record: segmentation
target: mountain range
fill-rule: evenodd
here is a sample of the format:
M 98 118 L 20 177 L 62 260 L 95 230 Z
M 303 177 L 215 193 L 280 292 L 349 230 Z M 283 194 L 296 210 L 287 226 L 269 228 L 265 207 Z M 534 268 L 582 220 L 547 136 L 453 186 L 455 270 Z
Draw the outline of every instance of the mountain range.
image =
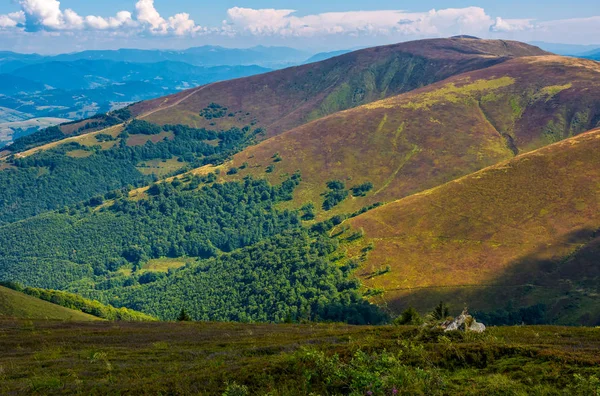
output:
M 382 323 L 409 307 L 428 313 L 441 299 L 455 307 L 467 304 L 490 324 L 512 324 L 519 321 L 576 325 L 600 325 L 598 277 L 600 214 L 600 64 L 592 60 L 557 56 L 532 45 L 511 41 L 458 37 L 417 41 L 334 54 L 328 59 L 242 78 L 210 83 L 90 118 L 53 127 L 19 138 L 0 153 L 0 281 L 18 282 L 31 287 L 64 290 L 114 306 L 130 308 L 169 321 L 183 309 L 195 320 L 240 321 L 343 321 L 356 324 Z M 85 65 L 108 77 L 114 61 L 104 60 Z M 162 79 L 174 78 L 178 72 L 167 68 Z M 48 63 L 48 82 L 55 66 Z M 15 74 L 25 79 L 26 67 Z
M 156 97 L 216 81 L 233 79 L 266 72 L 272 69 L 302 63 L 310 57 L 311 53 L 284 47 L 257 47 L 246 49 L 231 49 L 213 46 L 205 46 L 176 51 L 123 49 L 114 51 L 89 51 L 51 56 L 0 52 L 0 108 L 18 114 L 19 121 L 31 120 L 30 125 L 38 125 L 38 117 L 46 121 L 55 118 L 74 120 L 85 118 L 119 108 L 134 102 Z M 13 115 L 6 117 L 0 112 L 0 128 L 5 131 L 0 136 L 0 146 L 8 144 L 15 138 L 39 129 L 31 128 L 19 128 L 5 124 L 14 120 Z M 336 54 L 316 54 L 317 59 L 325 59 Z

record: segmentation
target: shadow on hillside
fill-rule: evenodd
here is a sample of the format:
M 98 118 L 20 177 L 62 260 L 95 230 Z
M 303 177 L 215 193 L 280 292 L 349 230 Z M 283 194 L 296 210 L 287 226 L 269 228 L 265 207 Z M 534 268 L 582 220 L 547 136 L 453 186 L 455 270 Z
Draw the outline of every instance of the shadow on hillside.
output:
M 432 310 L 435 305 L 442 301 L 449 303 L 453 313 L 460 311 L 466 304 L 471 311 L 494 311 L 500 309 L 513 309 L 541 304 L 545 304 L 547 310 L 546 321 L 562 324 L 595 326 L 600 325 L 600 230 L 581 229 L 563 236 L 558 243 L 539 249 L 509 265 L 505 271 L 486 285 L 478 286 L 427 288 L 410 291 L 402 291 L 386 302 L 394 312 L 400 312 L 408 307 L 413 306 L 424 312 Z

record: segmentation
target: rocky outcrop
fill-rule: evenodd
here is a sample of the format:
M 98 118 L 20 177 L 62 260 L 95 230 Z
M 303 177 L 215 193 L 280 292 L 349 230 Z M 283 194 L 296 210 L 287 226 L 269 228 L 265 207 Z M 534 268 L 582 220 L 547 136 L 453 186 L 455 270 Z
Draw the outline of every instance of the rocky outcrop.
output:
M 450 331 L 470 331 L 480 333 L 484 332 L 486 328 L 484 324 L 476 322 L 475 318 L 470 315 L 466 309 L 460 315 L 452 320 L 448 320 L 441 324 L 442 330 L 443 328 L 445 332 Z

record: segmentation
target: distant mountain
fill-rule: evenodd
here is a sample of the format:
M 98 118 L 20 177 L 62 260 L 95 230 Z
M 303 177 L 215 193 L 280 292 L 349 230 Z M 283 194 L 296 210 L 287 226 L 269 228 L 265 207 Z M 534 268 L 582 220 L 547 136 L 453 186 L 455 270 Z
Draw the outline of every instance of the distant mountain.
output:
M 596 50 L 591 51 L 581 55 L 583 57 L 594 60 L 600 60 L 600 49 L 596 49 Z
M 286 47 L 265 47 L 261 46 L 245 49 L 235 49 L 216 46 L 203 46 L 180 50 L 144 50 L 130 49 L 86 51 L 70 54 L 64 54 L 49 58 L 56 61 L 92 60 L 110 60 L 120 62 L 145 63 L 153 63 L 163 61 L 170 61 L 183 62 L 198 66 L 247 65 L 256 65 L 269 68 L 277 68 L 300 63 L 306 59 L 310 54 L 306 52 Z
M 594 45 L 581 45 L 569 44 L 551 43 L 535 41 L 534 42 L 530 42 L 530 44 L 537 46 L 545 50 L 559 55 L 576 56 L 585 56 L 591 52 L 591 51 L 598 50 L 600 51 L 600 44 Z
M 316 54 L 311 57 L 304 62 L 305 64 L 323 61 L 324 60 L 349 53 L 353 51 L 351 50 L 337 50 L 339 51 L 324 52 Z
M 47 87 L 42 83 L 33 81 L 29 79 L 15 75 L 7 74 L 0 74 L 0 93 L 4 95 L 12 95 L 20 93 L 42 91 Z
M 0 52 L 0 106 L 36 117 L 46 117 L 75 119 L 88 117 L 136 102 L 215 82 L 249 76 L 288 66 L 302 63 L 311 53 L 286 47 L 267 47 L 261 46 L 245 49 L 233 49 L 214 46 L 201 46 L 178 51 L 170 50 L 141 50 L 131 49 L 109 50 L 95 50 L 52 56 L 44 56 L 36 54 L 23 54 L 7 51 Z M 0 122 L 13 120 L 0 118 Z
M 0 74 L 0 106 L 27 114 L 34 118 L 45 117 L 75 119 L 90 117 L 100 112 L 106 112 L 138 101 L 145 100 L 213 82 L 249 76 L 266 72 L 270 70 L 259 66 L 223 66 L 203 67 L 175 61 L 164 61 L 153 63 L 136 63 L 108 60 L 89 60 L 82 59 L 71 61 L 50 61 L 24 65 L 19 61 L 12 61 L 9 73 Z M 0 139 L 4 144 L 10 143 L 11 136 L 24 136 L 23 131 L 8 133 L 9 129 L 3 127 Z M 4 118 L 0 113 L 0 123 L 14 121 L 14 118 Z M 25 128 L 26 134 L 38 129 L 32 128 Z
M 137 63 L 109 60 L 76 60 L 74 61 L 52 61 L 34 65 L 29 65 L 12 71 L 10 75 L 38 82 L 57 89 L 70 90 L 78 90 L 91 89 L 111 84 L 136 81 L 152 83 L 160 86 L 167 90 L 174 90 L 206 84 L 210 82 L 242 77 L 266 72 L 270 70 L 257 66 L 219 66 L 207 67 L 195 66 L 184 62 L 164 61 L 153 63 Z

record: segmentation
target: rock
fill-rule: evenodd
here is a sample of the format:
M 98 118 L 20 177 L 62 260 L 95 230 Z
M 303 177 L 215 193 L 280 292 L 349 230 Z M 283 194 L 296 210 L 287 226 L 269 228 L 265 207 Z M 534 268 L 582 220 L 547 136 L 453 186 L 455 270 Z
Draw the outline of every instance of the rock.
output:
M 475 318 L 468 314 L 467 308 L 459 316 L 454 319 L 450 321 L 446 321 L 440 325 L 445 332 L 450 331 L 471 331 L 475 332 L 480 333 L 484 332 L 486 328 L 484 324 L 476 322 Z
M 469 328 L 469 331 L 472 331 L 478 333 L 482 333 L 486 330 L 486 326 L 482 323 L 479 323 L 474 321 Z

